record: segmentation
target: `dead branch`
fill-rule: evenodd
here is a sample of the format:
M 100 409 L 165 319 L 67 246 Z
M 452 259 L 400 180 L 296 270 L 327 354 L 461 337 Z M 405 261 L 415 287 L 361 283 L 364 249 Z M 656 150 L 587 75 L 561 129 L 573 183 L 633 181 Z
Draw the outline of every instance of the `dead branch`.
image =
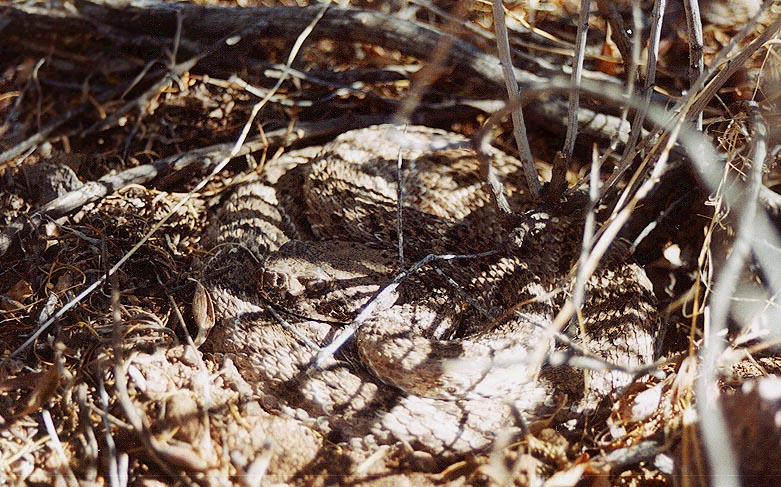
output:
M 15 239 L 21 238 L 38 228 L 45 221 L 58 218 L 131 184 L 143 184 L 199 164 L 201 170 L 209 169 L 214 163 L 230 153 L 233 143 L 224 143 L 197 149 L 165 158 L 152 163 L 131 168 L 116 174 L 109 174 L 95 181 L 87 183 L 77 190 L 69 192 L 50 202 L 38 212 L 18 219 L 0 233 L 0 256 L 4 255 L 14 243 Z M 294 130 L 282 129 L 266 133 L 265 138 L 258 136 L 247 141 L 236 156 L 241 156 L 270 147 L 285 147 L 306 142 L 310 140 L 334 135 L 349 130 L 387 121 L 386 116 L 362 117 L 349 116 L 323 122 L 299 123 Z
M 107 0 L 94 1 L 79 0 L 75 12 L 21 6 L 0 6 L 0 15 L 11 20 L 5 28 L 6 33 L 29 36 L 31 29 L 49 30 L 90 31 L 98 30 L 112 37 L 133 38 L 140 43 L 150 42 L 159 49 L 162 37 L 173 39 L 177 31 L 177 15 L 183 19 L 182 40 L 179 50 L 184 56 L 193 56 L 211 49 L 216 41 L 227 38 L 277 39 L 292 43 L 300 32 L 301 26 L 309 23 L 317 13 L 318 7 L 276 7 L 228 8 L 185 3 L 162 3 L 151 1 L 114 2 Z M 355 9 L 329 8 L 309 37 L 310 41 L 323 39 L 375 45 L 397 50 L 425 61 L 445 39 L 453 44 L 444 65 L 480 81 L 482 97 L 503 97 L 505 83 L 501 65 L 494 55 L 482 51 L 473 44 L 429 26 L 378 12 Z M 584 135 L 607 141 L 618 132 L 624 134 L 627 130 L 618 117 L 597 113 L 581 105 L 578 111 L 578 124 Z M 552 100 L 529 108 L 530 113 L 554 127 L 565 127 L 569 110 L 563 101 Z M 514 69 L 520 87 L 527 87 L 562 74 L 562 70 L 545 68 L 531 62 L 528 67 Z

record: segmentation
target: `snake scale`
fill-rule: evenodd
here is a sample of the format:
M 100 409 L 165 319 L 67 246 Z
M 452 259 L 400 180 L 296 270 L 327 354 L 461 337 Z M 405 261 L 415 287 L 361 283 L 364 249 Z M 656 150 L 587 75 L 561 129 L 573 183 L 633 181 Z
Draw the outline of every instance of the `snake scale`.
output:
M 556 410 L 585 411 L 632 380 L 625 372 L 592 371 L 588 375 L 567 365 L 552 366 L 542 360 L 558 346 L 548 329 L 571 288 L 572 271 L 579 255 L 583 221 L 583 202 L 576 198 L 553 205 L 532 206 L 525 195 L 520 162 L 496 150 L 490 156 L 516 213 L 511 229 L 501 221 L 481 180 L 478 162 L 461 135 L 424 127 L 380 126 L 346 132 L 317 151 L 294 152 L 268 165 L 259 179 L 235 188 L 211 223 L 207 238 L 214 247 L 205 274 L 218 322 L 206 343 L 210 351 L 230 357 L 267 410 L 300 420 L 335 443 L 370 453 L 380 445 L 402 443 L 433 457 L 457 455 L 490 447 L 498 433 L 515 427 L 517 412 L 527 419 L 540 418 Z M 626 250 L 616 244 L 586 285 L 587 297 L 576 339 L 588 352 L 623 366 L 651 363 L 659 329 L 650 283 Z M 319 352 L 349 325 L 358 331 L 330 360 L 315 367 Z

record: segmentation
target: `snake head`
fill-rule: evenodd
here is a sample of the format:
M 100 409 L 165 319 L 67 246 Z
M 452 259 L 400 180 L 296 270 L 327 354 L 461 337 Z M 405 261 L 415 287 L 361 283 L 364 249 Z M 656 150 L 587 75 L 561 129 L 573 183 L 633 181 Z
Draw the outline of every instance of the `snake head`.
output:
M 298 298 L 308 295 L 322 293 L 328 286 L 329 277 L 323 269 L 297 258 L 288 256 L 272 256 L 266 260 L 261 274 L 260 285 L 261 290 L 269 294 L 284 294 L 292 298 Z
M 285 280 L 286 284 L 286 291 L 290 296 L 297 297 L 305 295 L 317 295 L 322 293 L 327 289 L 328 285 L 327 279 L 323 276 L 305 275 L 287 275 Z
M 345 321 L 350 320 L 378 290 L 380 284 L 389 280 L 395 264 L 395 255 L 348 242 L 332 241 L 304 242 L 293 240 L 282 245 L 279 250 L 266 258 L 259 278 L 259 290 L 269 301 L 288 310 L 313 319 Z
M 306 288 L 296 276 L 291 274 L 267 269 L 263 269 L 261 276 L 261 289 L 267 292 L 271 290 L 280 290 L 292 297 L 299 297 L 304 295 Z

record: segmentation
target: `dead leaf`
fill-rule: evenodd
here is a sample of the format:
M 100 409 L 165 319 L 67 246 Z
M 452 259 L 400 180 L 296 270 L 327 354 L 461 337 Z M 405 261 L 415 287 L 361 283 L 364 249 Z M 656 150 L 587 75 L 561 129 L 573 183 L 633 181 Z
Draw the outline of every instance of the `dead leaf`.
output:
M 6 295 L 11 299 L 20 302 L 24 302 L 28 298 L 34 294 L 34 292 L 29 282 L 23 279 L 17 282 L 12 288 L 7 291 Z
M 59 366 L 55 363 L 46 371 L 17 378 L 18 380 L 22 380 L 24 384 L 18 384 L 22 387 L 32 385 L 32 390 L 28 396 L 24 399 L 24 406 L 22 410 L 16 413 L 16 416 L 23 416 L 36 411 L 44 405 L 55 392 L 60 382 Z
M 0 309 L 7 311 L 17 311 L 22 310 L 26 307 L 24 304 L 10 298 L 5 295 L 0 295 Z
M 192 304 L 192 314 L 198 331 L 194 341 L 196 348 L 201 346 L 205 341 L 209 332 L 215 323 L 215 318 L 212 300 L 202 283 L 197 282 Z

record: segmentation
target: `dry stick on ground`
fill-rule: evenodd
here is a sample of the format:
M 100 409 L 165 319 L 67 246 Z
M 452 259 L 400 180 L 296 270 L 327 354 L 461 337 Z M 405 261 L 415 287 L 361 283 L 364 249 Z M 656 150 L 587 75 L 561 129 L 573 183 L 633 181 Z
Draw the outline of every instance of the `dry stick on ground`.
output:
M 651 97 L 655 84 L 655 76 L 661 30 L 662 26 L 666 0 L 657 0 L 652 11 L 652 27 L 647 50 L 648 54 L 648 62 L 642 90 L 641 89 L 642 101 L 640 108 L 636 109 L 629 138 L 617 167 L 606 183 L 604 191 L 609 192 L 621 180 L 639 152 L 638 141 L 645 132 L 643 128 L 648 110 L 651 105 Z M 669 154 L 660 154 L 653 151 L 640 163 L 639 168 L 632 176 L 616 203 L 611 219 L 622 211 L 628 199 L 632 198 L 638 190 L 637 185 L 642 185 L 643 177 L 647 175 L 647 171 L 657 172 L 656 161 L 661 160 L 667 161 Z M 656 140 L 655 149 L 663 148 L 671 151 L 673 146 L 664 144 L 664 140 Z M 642 144 L 654 139 L 647 138 Z
M 105 24 L 113 25 L 114 32 L 131 29 L 137 33 L 149 31 L 157 43 L 161 35 L 175 36 L 178 20 L 183 18 L 185 35 L 195 31 L 198 40 L 214 45 L 215 40 L 237 32 L 245 37 L 262 38 L 294 39 L 302 22 L 312 18 L 317 10 L 313 8 L 268 7 L 243 9 L 204 6 L 189 4 L 160 4 L 146 3 L 144 8 L 112 8 L 98 3 L 82 1 L 78 3 L 80 13 L 63 12 L 69 23 L 83 22 L 85 30 L 91 23 L 100 24 L 103 31 L 107 28 Z M 447 63 L 484 81 L 484 92 L 499 94 L 505 79 L 496 58 L 457 38 L 425 25 L 400 19 L 373 11 L 347 10 L 332 8 L 325 15 L 312 34 L 312 39 L 325 38 L 349 42 L 361 42 L 395 49 L 423 59 L 446 38 L 452 39 L 452 46 Z M 581 108 L 577 113 L 581 132 L 605 140 L 626 132 L 626 124 L 616 118 Z M 552 102 L 536 105 L 530 109 L 535 116 L 553 125 L 563 125 L 567 118 L 567 109 L 561 102 Z M 0 13 L 7 13 L 21 25 L 29 24 L 38 28 L 48 23 L 54 29 L 63 19 L 28 15 L 21 5 L 12 8 L 0 6 Z M 562 72 L 554 70 L 545 71 L 536 64 L 535 69 L 542 74 L 516 68 L 515 75 L 522 86 L 544 81 L 546 77 Z M 183 44 L 198 45 L 189 38 Z
M 76 297 L 61 308 L 36 330 L 21 347 L 8 356 L 5 360 L 12 358 L 26 348 L 52 324 L 78 303 L 82 299 L 100 285 L 105 280 L 105 275 L 89 286 Z M 152 179 L 156 174 L 155 164 L 132 169 L 116 175 L 131 179 L 138 176 L 134 170 L 140 168 L 141 178 L 147 181 Z M 216 146 L 217 150 L 210 155 L 223 157 L 223 162 L 241 153 L 241 151 L 237 152 L 234 156 L 230 156 L 230 149 L 235 144 L 223 144 Z M 208 150 L 202 150 L 192 153 L 185 154 L 185 160 L 191 162 L 200 162 Z M 86 196 L 77 191 L 62 196 L 67 200 L 69 196 L 80 200 Z M 128 253 L 111 269 L 115 271 L 126 261 L 129 256 Z M 186 201 L 185 197 L 171 210 L 171 214 L 176 212 Z M 176 163 L 181 156 L 174 156 L 163 161 Z M 100 189 L 102 183 L 96 183 L 92 189 L 102 193 L 105 189 Z M 260 141 L 256 141 L 255 151 L 266 145 Z M 289 131 L 285 130 L 278 136 L 283 137 L 289 136 Z M 63 206 L 70 205 L 71 201 L 62 201 Z M 163 164 L 164 168 L 169 169 L 171 164 Z M 39 222 L 43 220 L 43 215 L 38 215 Z M 205 185 L 208 179 L 204 179 L 201 183 Z M 122 181 L 118 187 L 127 185 Z M 138 248 L 145 240 L 136 244 Z M 3 236 L 10 241 L 13 237 Z M 229 153 L 228 156 L 224 156 L 226 149 Z M 91 193 L 87 193 L 86 197 L 92 197 Z M 200 187 L 196 187 L 192 192 L 200 189 Z M 158 222 L 159 226 L 163 222 Z M 344 130 L 343 126 L 340 130 Z
M 140 113 L 145 113 L 151 101 L 171 87 L 174 82 L 181 83 L 180 78 L 198 64 L 203 58 L 214 53 L 220 49 L 224 43 L 225 38 L 215 42 L 208 48 L 185 61 L 177 64 L 174 57 L 178 51 L 181 36 L 182 22 L 182 17 L 177 15 L 177 27 L 173 39 L 174 48 L 171 54 L 171 59 L 167 66 L 167 70 L 159 74 L 160 78 L 136 98 L 121 107 L 102 120 L 94 124 L 82 132 L 81 136 L 85 137 L 93 133 L 107 129 L 117 124 L 120 118 L 133 110 L 138 109 Z M 147 68 L 146 66 L 125 90 L 123 96 L 142 80 Z M 140 124 L 142 117 L 138 117 L 138 123 Z M 126 146 L 130 143 L 129 139 Z
M 767 0 L 760 11 L 744 26 L 740 33 L 730 39 L 728 45 L 721 49 L 711 64 L 703 73 L 686 94 L 668 111 L 672 114 L 678 114 L 685 113 L 689 120 L 696 118 L 728 79 L 759 49 L 774 36 L 781 26 L 781 15 L 777 16 L 771 24 L 755 39 L 732 58 L 728 60 L 729 55 L 737 46 L 740 41 L 752 32 L 764 12 L 768 10 L 775 0 Z M 643 150 L 657 143 L 660 134 L 665 129 L 665 125 L 660 125 L 644 137 L 643 141 L 633 149 L 627 160 L 632 160 Z M 617 183 L 619 179 L 614 176 L 607 182 L 607 190 Z M 656 157 L 653 150 L 646 158 Z M 714 76 L 719 68 L 723 69 Z M 707 87 L 703 90 L 707 82 Z M 715 184 L 710 187 L 715 188 Z M 725 62 L 726 66 L 722 67 Z
M 159 228 L 187 202 L 191 196 L 202 190 L 214 176 L 220 172 L 242 149 L 252 124 L 261 107 L 271 98 L 285 79 L 281 77 L 275 86 L 266 97 L 257 103 L 254 107 L 238 138 L 227 155 L 219 161 L 209 174 L 197 184 L 158 221 L 154 223 L 150 230 L 102 276 L 97 279 L 74 298 L 64 305 L 44 323 L 19 347 L 0 362 L 11 359 L 32 344 L 44 331 L 78 303 L 119 270 L 124 264 L 133 255 L 156 233 Z M 326 11 L 328 3 L 321 7 L 310 23 L 296 39 L 288 57 L 287 66 L 291 65 L 298 53 L 306 37 L 311 33 L 312 29 Z
M 130 169 L 116 175 L 107 175 L 95 182 L 88 183 L 78 190 L 67 193 L 46 205 L 41 211 L 19 218 L 7 227 L 0 235 L 0 256 L 4 255 L 10 247 L 14 237 L 20 234 L 24 235 L 36 229 L 48 218 L 56 218 L 79 208 L 88 202 L 94 201 L 120 188 L 130 184 L 142 184 L 167 171 L 171 162 L 180 160 L 178 155 L 159 162 Z M 151 100 L 161 92 L 170 82 L 170 76 L 161 75 L 159 80 L 139 96 L 96 124 L 82 132 L 83 137 L 95 131 L 105 129 L 115 124 L 121 116 L 136 108 L 143 111 Z M 31 150 L 46 139 L 54 130 L 93 105 L 88 102 L 71 111 L 31 137 L 0 155 L 0 162 L 15 157 L 26 150 Z M 135 80 L 100 96 L 97 103 L 109 101 L 119 94 L 127 92 L 141 80 L 142 75 L 147 73 L 146 66 Z M 181 64 L 171 63 L 172 74 L 178 77 L 189 70 L 209 52 L 213 52 L 217 49 L 213 46 L 210 51 Z M 181 30 L 178 26 L 176 40 Z M 179 169 L 185 166 L 179 164 Z
M 374 42 L 381 40 L 391 47 L 399 47 L 418 55 L 429 46 L 436 45 L 441 38 L 446 37 L 452 41 L 451 62 L 469 67 L 489 81 L 497 81 L 497 70 L 491 58 L 467 43 L 422 25 L 402 21 L 374 12 L 347 11 L 329 11 L 321 23 L 320 35 L 341 38 L 348 32 L 349 41 L 367 41 L 362 36 L 370 34 Z M 249 9 L 254 13 L 260 13 L 261 17 L 246 18 L 246 11 L 237 12 L 233 9 L 207 8 L 188 8 L 194 6 L 166 6 L 156 5 L 144 10 L 144 21 L 154 20 L 157 27 L 172 23 L 174 36 L 179 32 L 181 19 L 186 17 L 188 31 L 195 27 L 209 41 L 209 35 L 219 38 L 242 27 L 246 30 L 252 27 L 256 36 L 261 23 L 265 27 L 290 25 L 293 20 L 312 15 L 314 9 Z M 62 200 L 57 200 L 52 209 L 53 214 L 69 198 L 76 198 L 66 205 L 79 205 L 88 200 L 93 200 L 116 188 L 112 181 L 101 181 L 96 185 L 85 187 L 81 193 L 68 195 Z M 127 13 L 123 10 L 107 10 L 87 2 L 80 4 L 84 12 L 97 17 L 119 22 L 125 26 L 145 27 L 137 25 L 137 18 L 126 18 Z M 15 222 L 0 239 L 0 254 L 4 253 L 10 244 L 9 235 L 34 228 L 41 223 L 40 215 L 36 215 L 28 222 Z M 516 70 L 522 84 L 541 79 L 532 73 Z M 346 21 L 360 22 L 374 29 L 339 29 Z M 140 180 L 136 173 L 144 173 L 148 167 L 134 170 L 123 176 L 131 176 L 125 183 Z M 192 15 L 200 12 L 210 13 L 208 26 L 198 22 L 203 19 Z M 608 121 L 603 117 L 589 115 L 584 109 L 583 118 L 601 122 Z M 282 32 L 289 35 L 290 29 L 283 28 Z M 270 35 L 265 29 L 262 34 Z M 264 13 L 271 18 L 263 18 Z M 135 101 L 132 106 L 140 106 Z M 154 176 L 144 175 L 140 179 L 148 177 Z
M 97 374 L 96 388 L 100 401 L 100 412 L 101 422 L 104 430 L 103 434 L 104 450 L 103 455 L 107 457 L 105 461 L 110 485 L 124 485 L 118 479 L 127 476 L 128 455 L 124 453 L 117 455 L 116 443 L 112 434 L 110 415 L 111 400 L 105 386 L 102 374 Z M 87 425 L 91 428 L 92 422 L 89 416 L 89 411 L 84 411 L 83 415 L 87 418 L 81 424 Z M 85 400 L 83 403 L 86 404 L 86 384 L 80 384 L 80 400 L 82 393 Z M 95 450 L 94 457 L 94 461 L 97 465 L 99 458 L 99 452 Z M 102 370 L 101 363 L 103 359 L 99 359 L 98 365 L 100 370 Z M 98 467 L 94 467 L 96 471 Z
M 56 320 L 76 304 L 81 299 L 92 291 L 104 280 L 105 276 L 91 285 L 86 289 L 76 298 L 64 306 L 45 323 L 18 349 L 10 356 L 13 356 L 28 346 Z M 170 213 L 154 226 L 152 230 L 129 252 L 113 266 L 109 273 L 115 272 L 146 240 L 160 225 L 186 201 L 185 197 L 179 204 L 172 209 Z M 239 152 L 243 141 L 246 137 L 249 125 L 250 124 L 246 124 L 237 144 L 234 145 L 230 153 L 218 166 L 227 163 L 228 160 Z M 315 24 L 327 10 L 321 7 L 314 11 L 314 15 L 311 19 L 310 26 Z M 182 12 L 179 10 L 174 10 L 174 19 L 177 32 L 179 31 L 180 23 Z M 300 48 L 302 39 L 300 33 L 296 39 L 296 43 L 293 50 L 295 52 Z M 259 106 L 267 100 L 267 98 L 253 108 L 252 119 L 257 112 Z M 206 182 L 210 178 L 207 178 L 200 183 L 191 193 L 200 189 Z M 248 24 L 258 29 L 257 21 L 254 21 Z M 294 12 L 299 13 L 303 9 L 298 9 Z M 290 13 L 289 8 L 284 12 Z M 292 55 L 288 63 L 292 62 Z M 219 169 L 214 169 L 213 174 Z M 307 12 L 312 13 L 310 8 Z M 309 34 L 309 29 L 305 33 Z M 145 18 L 145 21 L 150 19 Z
M 618 49 L 624 62 L 625 66 L 631 66 L 633 57 L 632 52 L 634 48 L 632 43 L 629 39 L 625 25 L 614 1 L 606 0 L 597 0 L 598 8 L 609 24 L 611 28 L 611 38 Z M 635 33 L 639 32 L 636 27 L 632 29 L 633 33 L 633 38 Z M 633 8 L 635 8 L 637 2 L 633 1 Z
M 759 21 L 771 8 L 778 0 L 766 0 L 756 14 L 748 21 L 737 35 L 731 37 L 729 43 L 721 49 L 709 66 L 703 72 L 697 81 L 690 88 L 689 92 L 676 103 L 671 111 L 678 112 L 687 109 L 690 119 L 696 117 L 704 108 L 710 100 L 729 78 L 738 69 L 761 47 L 773 37 L 781 25 L 781 15 L 777 15 L 774 21 L 755 39 L 747 46 L 741 48 L 739 53 L 728 59 L 731 54 L 740 44 L 745 37 L 752 33 Z M 707 85 L 713 91 L 704 99 L 700 99 L 698 106 L 692 103 L 693 97 L 703 97 L 701 91 Z M 716 78 L 724 75 L 725 71 L 729 71 L 729 75 L 715 85 Z M 723 68 L 717 75 L 716 72 L 719 68 Z
M 166 90 L 171 88 L 171 83 L 174 78 L 178 79 L 183 74 L 187 72 L 195 66 L 201 57 L 196 57 L 179 64 L 173 64 L 169 67 L 170 71 L 158 72 L 159 79 L 155 82 L 140 95 L 122 106 L 103 119 L 84 130 L 81 134 L 82 138 L 97 132 L 104 130 L 116 125 L 121 117 L 135 109 L 138 109 L 140 113 L 144 113 L 147 109 L 151 101 Z M 124 91 L 123 96 L 144 79 L 148 69 L 155 62 L 153 61 L 148 63 Z M 137 125 L 141 123 L 142 117 L 138 117 Z M 127 139 L 132 139 L 132 135 Z
M 262 7 L 241 9 L 187 4 L 145 4 L 143 8 L 118 8 L 96 2 L 79 2 L 80 12 L 84 19 L 108 23 L 123 29 L 132 29 L 173 35 L 175 15 L 179 11 L 185 18 L 185 36 L 197 35 L 198 39 L 205 41 L 222 37 L 230 32 L 246 32 L 246 37 L 257 38 L 272 38 L 285 41 L 293 41 L 300 31 L 300 26 L 314 17 L 318 7 Z M 346 42 L 356 42 L 382 46 L 398 50 L 421 59 L 426 59 L 446 37 L 451 38 L 452 46 L 448 59 L 448 63 L 489 82 L 486 89 L 498 94 L 503 83 L 503 76 L 494 56 L 484 53 L 474 46 L 455 37 L 420 23 L 408 21 L 374 11 L 332 8 L 325 15 L 311 35 L 310 40 L 326 38 Z M 520 82 L 526 84 L 540 80 L 539 76 L 526 71 L 516 70 Z
M 111 2 L 104 3 L 81 1 L 78 5 L 82 18 L 99 23 L 107 23 L 122 29 L 130 29 L 157 34 L 174 35 L 176 14 L 180 12 L 185 18 L 185 37 L 195 35 L 205 43 L 231 32 L 244 32 L 245 37 L 256 39 L 265 38 L 293 41 L 298 34 L 301 24 L 310 21 L 316 11 L 316 7 L 262 7 L 241 9 L 178 3 L 145 3 L 143 8 L 123 7 L 111 7 Z M 446 64 L 483 82 L 483 93 L 489 96 L 498 96 L 503 92 L 504 78 L 501 67 L 495 56 L 485 53 L 470 43 L 426 25 L 374 11 L 331 8 L 323 17 L 309 38 L 313 40 L 326 38 L 344 42 L 358 42 L 397 50 L 420 59 L 426 59 L 447 37 L 453 40 Z M 578 114 L 581 131 L 606 141 L 617 131 L 624 131 L 617 117 L 598 114 L 582 107 Z M 567 109 L 564 104 L 554 101 L 529 108 L 532 113 L 553 126 L 564 126 L 567 118 Z M 546 70 L 535 65 L 534 70 L 515 68 L 515 75 L 520 85 L 525 86 L 544 81 L 551 76 L 561 74 L 562 70 Z
M 594 238 L 597 230 L 596 217 L 596 209 L 600 198 L 599 175 L 600 157 L 595 146 L 590 173 L 589 190 L 589 200 L 588 205 L 585 211 L 586 218 L 585 218 L 580 256 L 578 260 L 576 277 L 574 288 L 572 292 L 572 300 L 577 311 L 580 312 L 581 308 L 585 301 L 586 291 L 585 287 L 588 276 L 586 276 L 587 262 L 594 243 Z M 583 322 L 583 318 L 579 315 L 579 323 Z M 585 334 L 585 328 L 580 331 Z
M 93 101 L 90 100 L 68 110 L 62 115 L 55 120 L 47 124 L 32 136 L 0 153 L 0 166 L 9 161 L 16 158 L 25 153 L 31 152 L 39 145 L 46 141 L 51 134 L 65 124 L 93 107 Z M 96 101 L 100 103 L 111 100 L 124 91 L 127 86 L 123 84 L 122 86 L 109 91 L 98 97 Z
M 560 52 L 562 56 L 568 56 L 565 52 L 569 50 L 569 43 L 559 39 L 543 30 L 534 27 L 523 17 L 516 15 L 512 11 L 504 9 L 505 17 L 509 14 L 517 24 L 508 30 L 518 34 L 512 40 L 510 50 L 513 59 L 519 59 L 534 66 L 539 66 L 542 72 L 555 72 L 559 73 L 563 70 L 555 66 L 548 60 L 542 57 L 531 54 L 536 51 L 547 52 L 551 46 L 556 46 L 552 52 Z M 457 18 L 433 4 L 428 0 L 410 0 L 411 3 L 424 8 L 444 19 L 454 21 L 462 28 L 494 44 L 498 41 L 496 35 L 472 22 Z M 601 73 L 590 71 L 590 75 L 598 78 L 606 76 Z M 527 11 L 530 19 L 533 15 L 534 7 Z M 517 36 L 522 34 L 527 35 L 532 39 L 523 39 Z M 535 68 L 527 67 L 529 71 L 536 72 Z M 522 46 L 523 50 L 512 46 Z
M 691 106 L 692 102 L 691 98 L 700 94 L 700 90 L 716 75 L 716 70 L 722 67 L 722 64 L 727 64 L 726 68 L 737 69 L 766 42 L 771 39 L 779 27 L 778 23 L 781 15 L 776 15 L 776 19 L 748 46 L 741 49 L 732 59 L 728 59 L 732 53 L 748 35 L 754 32 L 754 28 L 778 0 L 765 0 L 760 9 L 748 21 L 738 33 L 730 38 L 729 43 L 720 50 L 708 68 L 704 70 L 695 84 L 690 88 L 688 93 L 675 104 L 674 110 L 678 111 L 687 106 L 691 117 L 697 116 L 699 112 L 693 110 Z M 704 102 L 707 104 L 716 91 Z M 757 42 L 760 38 L 764 38 L 763 42 Z M 717 86 L 716 90 L 721 88 L 722 83 Z M 743 56 L 739 63 L 735 61 Z M 699 110 L 705 109 L 704 104 Z M 731 71 L 730 75 L 735 73 Z
M 122 28 L 142 29 L 154 24 L 156 36 L 173 29 L 172 35 L 176 35 L 179 19 L 186 18 L 186 32 L 195 31 L 214 48 L 214 39 L 220 39 L 230 32 L 251 30 L 254 37 L 278 35 L 288 39 L 295 27 L 296 33 L 301 19 L 308 19 L 316 12 L 312 9 L 271 8 L 245 9 L 208 8 L 186 4 L 155 4 L 139 11 L 145 14 L 137 17 L 138 9 L 117 10 L 105 8 L 93 3 L 81 2 L 81 7 L 86 19 L 94 18 L 117 23 Z M 421 56 L 445 37 L 453 39 L 449 62 L 471 71 L 491 84 L 503 83 L 502 73 L 493 57 L 483 53 L 470 44 L 426 26 L 401 20 L 375 12 L 331 9 L 324 17 L 312 35 L 316 37 L 328 37 L 358 42 L 366 42 L 400 49 L 413 55 Z M 620 132 L 617 128 L 621 124 L 611 118 L 580 109 L 580 123 L 608 137 Z M 536 74 L 516 69 L 516 75 L 522 85 L 545 80 Z M 543 116 L 560 120 L 567 109 L 546 107 L 540 111 Z M 30 148 L 45 138 L 39 137 L 26 143 Z M 9 9 L 9 13 L 23 16 L 25 12 Z M 37 16 L 33 25 L 39 25 L 42 21 Z M 364 30 L 355 27 L 363 24 Z
M 579 105 L 580 85 L 582 74 L 588 30 L 588 19 L 590 11 L 590 0 L 582 0 L 576 38 L 576 46 L 572 73 L 570 78 L 571 90 L 569 94 L 569 120 L 563 149 L 556 154 L 551 181 L 552 196 L 559 197 L 567 187 L 566 175 L 574 150 L 578 131 L 577 120 L 577 112 Z M 591 177 L 589 188 L 589 203 L 585 213 L 586 217 L 584 225 L 579 263 L 572 297 L 575 308 L 579 314 L 585 297 L 585 285 L 587 277 L 585 273 L 585 263 L 592 247 L 596 224 L 595 210 L 599 199 L 599 157 L 595 156 L 592 160 Z
M 694 101 L 690 106 L 688 112 L 690 118 L 698 116 L 726 82 L 741 68 L 756 51 L 763 47 L 774 37 L 781 26 L 781 14 L 763 32 L 746 47 L 733 57 L 728 60 L 722 70 L 718 72 L 701 92 L 697 93 L 694 97 Z
M 56 454 L 57 458 L 60 463 L 56 473 L 51 477 L 57 478 L 59 486 L 63 484 L 74 487 L 78 487 L 79 483 L 71 467 L 61 441 L 60 441 L 56 426 L 54 424 L 51 414 L 48 409 L 44 408 L 41 412 L 42 419 L 48 436 L 48 443 L 50 447 Z
M 335 72 L 330 76 L 314 76 L 309 73 L 291 68 L 286 71 L 293 78 L 333 89 L 331 93 L 315 100 L 293 99 L 281 95 L 272 97 L 273 103 L 287 107 L 310 107 L 341 96 L 348 93 L 393 107 L 400 107 L 403 103 L 396 99 L 383 96 L 378 92 L 358 88 L 346 83 L 364 84 L 401 81 L 417 70 L 412 66 L 406 76 L 389 68 L 385 70 L 376 70 L 359 79 L 362 69 Z M 447 110 L 453 119 L 453 110 L 471 108 L 486 112 L 492 112 L 501 108 L 504 103 L 500 100 L 460 98 L 456 100 L 428 101 L 417 102 L 416 112 L 412 114 L 413 123 L 420 123 L 420 115 L 425 115 L 442 110 Z M 247 82 L 233 74 L 226 80 L 209 76 L 204 78 L 202 82 L 225 88 L 238 88 L 245 89 L 259 97 L 264 97 L 268 90 L 250 86 Z M 258 63 L 258 70 L 264 72 L 266 77 L 270 79 L 278 78 L 284 72 L 277 63 Z

